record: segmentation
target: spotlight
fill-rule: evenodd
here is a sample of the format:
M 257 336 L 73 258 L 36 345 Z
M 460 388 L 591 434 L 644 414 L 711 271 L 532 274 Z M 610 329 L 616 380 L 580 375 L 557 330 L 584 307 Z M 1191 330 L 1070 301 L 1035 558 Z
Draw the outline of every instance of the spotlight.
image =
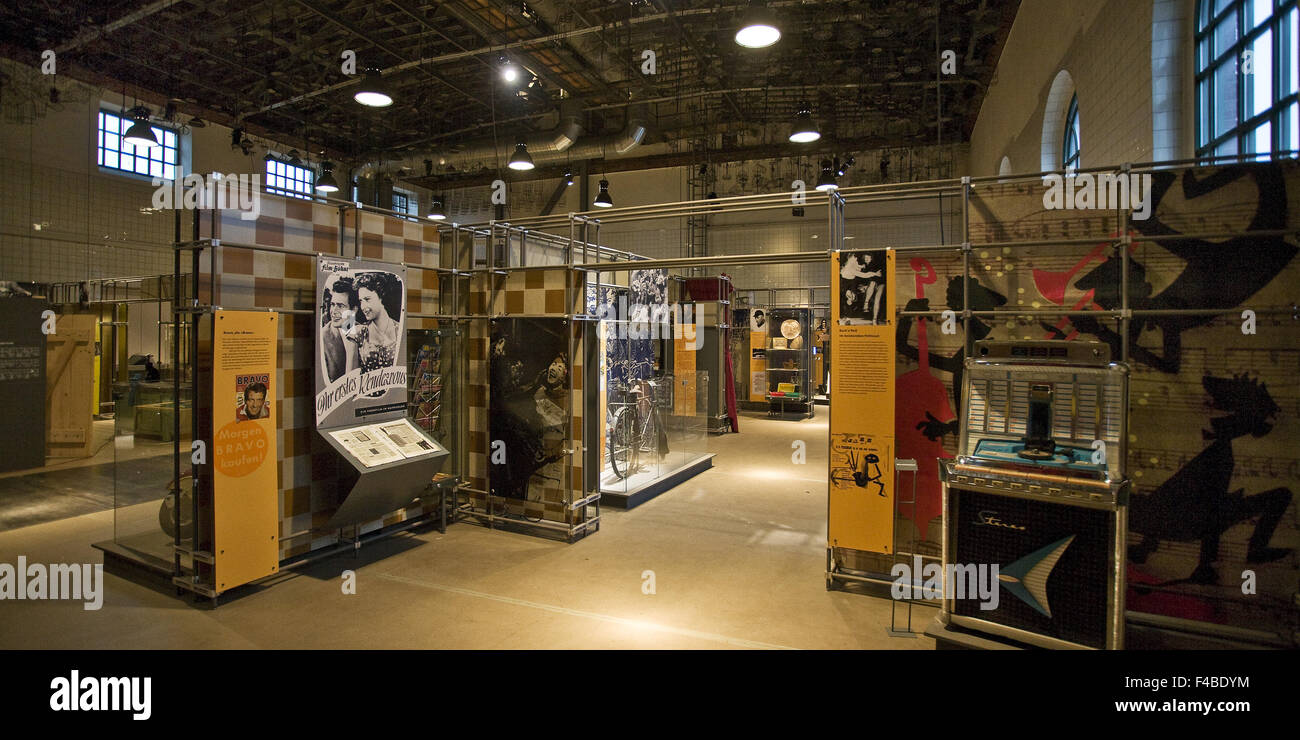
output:
M 510 62 L 507 58 L 503 56 L 499 59 L 500 73 L 503 80 L 508 83 L 514 83 L 520 78 L 520 72 L 518 68 Z
M 239 143 L 239 147 L 244 155 L 246 156 L 250 155 L 253 148 L 253 144 L 251 140 L 247 138 L 245 138 Z
M 575 181 L 573 176 L 571 170 L 566 168 L 564 172 L 563 178 L 566 186 L 572 186 Z
M 321 173 L 315 183 L 315 190 L 322 193 L 331 193 L 339 191 L 339 187 L 333 175 L 333 163 L 328 161 L 322 161 L 321 166 Z
M 157 147 L 159 144 L 149 124 L 150 114 L 148 108 L 140 105 L 130 110 L 129 114 L 134 121 L 124 136 L 124 142 L 142 148 Z
M 534 163 L 527 150 L 527 145 L 523 142 L 518 142 L 516 146 L 515 150 L 508 163 L 508 168 L 519 171 L 525 171 L 534 169 Z
M 365 78 L 359 88 L 354 94 L 354 98 L 358 103 L 371 107 L 387 107 L 393 103 L 393 99 L 386 85 L 382 82 L 379 70 L 369 69 L 366 74 Z
M 613 206 L 613 202 L 608 190 L 609 184 L 608 180 L 603 179 L 599 181 L 599 190 L 593 201 L 593 205 L 597 207 L 608 208 Z
M 295 166 L 302 166 L 302 162 L 300 158 L 300 153 L 296 149 L 292 149 L 289 153 L 288 163 Z
M 809 102 L 802 102 L 795 118 L 795 122 L 788 139 L 794 143 L 810 143 L 820 139 L 821 135 L 812 116 Z
M 774 15 L 762 3 L 754 2 L 741 18 L 740 24 L 735 36 L 736 43 L 747 48 L 762 48 L 770 46 L 778 41 L 781 37 L 781 32 L 777 26 Z
M 196 117 L 189 120 L 187 125 L 191 128 L 202 128 L 206 127 L 207 123 L 202 118 Z
M 243 139 L 243 128 L 236 128 L 231 131 L 231 148 L 239 148 Z
M 435 199 L 431 201 L 430 210 L 427 216 L 430 220 L 439 221 L 446 219 L 445 209 L 441 199 Z
M 821 172 L 815 188 L 820 191 L 830 191 L 838 189 L 833 165 L 831 160 L 823 160 Z

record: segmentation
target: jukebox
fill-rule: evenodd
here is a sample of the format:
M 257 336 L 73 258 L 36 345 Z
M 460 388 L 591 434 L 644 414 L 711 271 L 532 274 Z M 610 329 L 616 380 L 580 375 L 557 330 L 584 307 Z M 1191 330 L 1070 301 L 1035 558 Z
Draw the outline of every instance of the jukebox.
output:
M 1109 347 L 1102 343 L 1067 341 L 979 341 L 965 364 L 959 454 L 954 460 L 940 460 L 945 516 L 943 543 L 944 574 L 971 567 L 996 568 L 997 598 L 983 601 L 955 597 L 946 587 L 940 620 L 948 626 L 981 632 L 1030 645 L 1051 648 L 1117 649 L 1122 647 L 1126 516 L 1129 485 L 1125 471 L 1129 377 L 1126 365 L 1111 362 Z

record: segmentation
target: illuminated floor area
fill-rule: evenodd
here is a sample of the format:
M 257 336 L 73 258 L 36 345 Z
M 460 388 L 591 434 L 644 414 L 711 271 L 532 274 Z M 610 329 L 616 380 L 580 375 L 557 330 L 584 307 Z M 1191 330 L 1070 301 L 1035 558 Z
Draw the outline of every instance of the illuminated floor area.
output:
M 558 648 L 838 648 L 933 649 L 933 640 L 888 637 L 890 602 L 857 593 L 827 592 L 824 587 L 826 408 L 820 407 L 816 418 L 802 421 L 771 421 L 760 414 L 741 418 L 741 434 L 710 438 L 716 467 L 632 511 L 605 510 L 600 532 L 573 545 L 461 523 L 442 535 L 432 528 L 366 545 L 358 557 L 344 554 L 282 575 L 270 586 L 246 589 L 213 611 L 106 574 L 106 596 L 101 611 L 85 611 L 79 602 L 0 602 L 0 648 L 466 648 L 489 649 Z M 101 512 L 0 533 L 0 561 L 13 563 L 22 554 L 31 562 L 101 562 L 90 544 L 112 535 L 112 512 Z M 347 568 L 356 572 L 356 595 L 342 594 L 340 575 Z M 807 462 L 791 463 L 792 442 L 806 442 Z M 933 616 L 934 609 L 918 608 L 913 618 L 919 632 Z M 655 594 L 642 593 L 652 570 Z

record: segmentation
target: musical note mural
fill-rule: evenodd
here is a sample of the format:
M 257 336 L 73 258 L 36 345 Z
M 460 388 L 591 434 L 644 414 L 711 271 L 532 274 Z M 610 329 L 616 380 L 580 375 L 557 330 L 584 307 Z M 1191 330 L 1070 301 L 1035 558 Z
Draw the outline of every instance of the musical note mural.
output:
M 1128 306 L 1135 311 L 1127 336 L 1132 377 L 1128 469 L 1135 486 L 1130 514 L 1128 609 L 1236 626 L 1293 637 L 1300 626 L 1300 533 L 1295 492 L 1300 489 L 1300 315 L 1300 262 L 1296 228 L 1300 221 L 1300 165 L 1284 162 L 1165 170 L 1151 174 L 1152 212 L 1147 220 L 1121 220 L 1116 210 L 1050 210 L 1043 207 L 1044 187 L 1035 182 L 979 184 L 971 191 L 969 237 L 972 244 L 969 304 L 972 311 L 1007 310 L 1007 315 L 962 318 L 962 260 L 958 252 L 899 262 L 896 305 L 904 310 L 956 310 L 957 333 L 944 334 L 938 321 L 899 317 L 896 334 L 898 386 L 896 432 L 900 457 L 917 457 L 923 472 L 955 452 L 963 360 L 962 328 L 978 339 L 1074 339 L 1107 342 L 1117 358 L 1124 340 L 1120 322 L 1093 312 L 1122 308 L 1122 250 L 1128 250 Z M 937 481 L 918 476 L 918 504 L 899 521 L 916 527 L 919 553 L 936 555 L 940 534 L 934 507 L 940 492 Z M 1243 333 L 1245 310 L 1255 311 L 1253 333 Z M 1248 578 L 1255 593 L 1242 593 Z

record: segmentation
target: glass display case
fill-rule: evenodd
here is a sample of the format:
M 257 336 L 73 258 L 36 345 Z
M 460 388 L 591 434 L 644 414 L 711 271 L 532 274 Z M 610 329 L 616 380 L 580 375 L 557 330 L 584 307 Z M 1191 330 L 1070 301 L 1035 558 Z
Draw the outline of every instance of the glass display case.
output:
M 813 412 L 812 375 L 814 369 L 812 343 L 811 309 L 796 307 L 778 308 L 773 306 L 768 313 L 768 322 L 772 329 L 767 336 L 766 367 L 768 414 L 774 416 L 796 415 L 811 416 Z
M 679 482 L 708 464 L 708 412 L 711 384 L 717 381 L 708 370 L 698 369 L 703 343 L 693 331 L 681 332 L 671 311 L 656 312 L 652 307 L 668 305 L 640 293 L 666 287 L 666 282 L 632 272 L 633 300 L 626 300 L 627 292 L 616 288 L 605 292 L 605 299 L 628 306 L 627 317 L 602 320 L 597 333 L 601 366 L 599 373 L 601 432 L 598 436 L 599 474 L 598 485 L 603 501 L 630 508 Z

